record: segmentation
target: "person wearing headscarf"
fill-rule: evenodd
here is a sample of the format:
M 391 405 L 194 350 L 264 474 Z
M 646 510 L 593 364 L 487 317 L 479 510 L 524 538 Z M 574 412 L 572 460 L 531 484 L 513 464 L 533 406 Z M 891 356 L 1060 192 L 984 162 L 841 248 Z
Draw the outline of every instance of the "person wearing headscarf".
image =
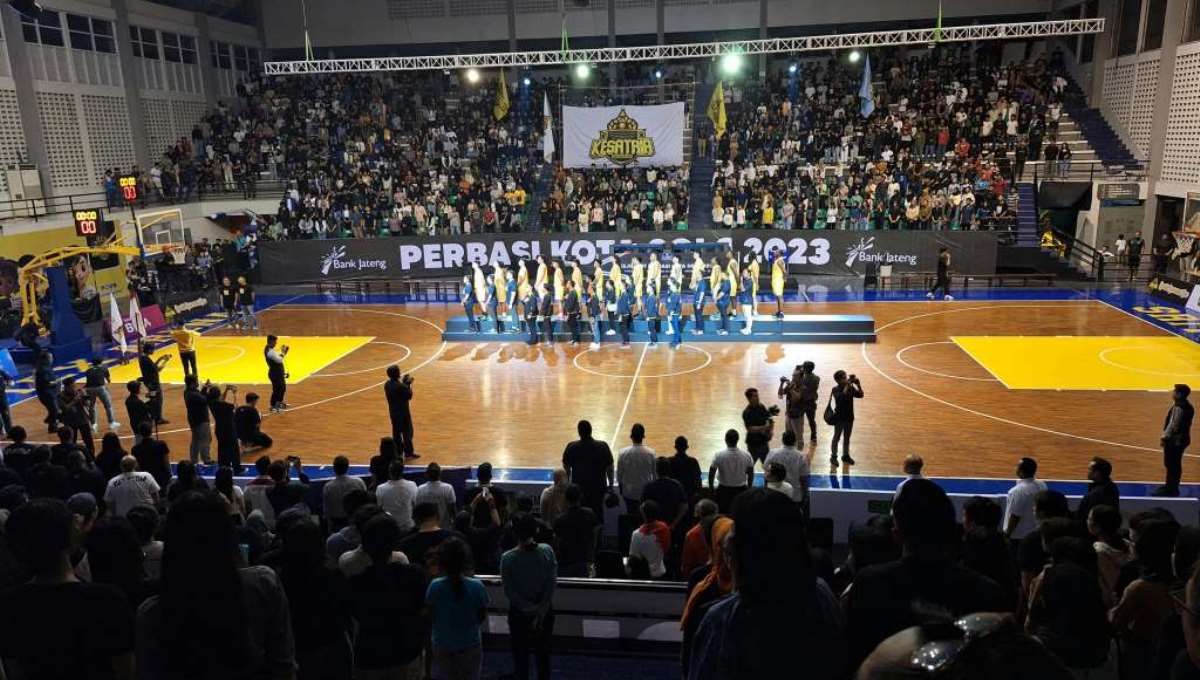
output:
M 709 548 L 709 560 L 707 571 L 690 591 L 682 614 L 680 626 L 683 633 L 682 654 L 681 658 L 683 676 L 687 677 L 690 658 L 691 643 L 705 613 L 711 604 L 730 594 L 734 586 L 734 578 L 724 552 L 727 538 L 733 528 L 733 520 L 725 516 L 716 516 L 704 534 Z

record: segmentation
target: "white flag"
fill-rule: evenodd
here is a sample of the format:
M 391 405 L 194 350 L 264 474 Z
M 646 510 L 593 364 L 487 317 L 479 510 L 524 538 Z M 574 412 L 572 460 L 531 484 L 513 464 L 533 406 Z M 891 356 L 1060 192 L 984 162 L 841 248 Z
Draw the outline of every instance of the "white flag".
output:
M 125 333 L 124 322 L 120 314 L 120 310 L 114 293 L 110 292 L 110 327 L 114 338 L 119 344 L 122 355 L 126 354 L 128 347 Z
M 130 298 L 129 311 L 129 317 L 135 331 L 139 339 L 147 337 L 147 333 L 145 321 L 140 309 L 136 295 Z
M 551 162 L 556 149 L 553 131 L 552 115 L 547 93 L 544 93 L 543 120 L 544 125 L 543 148 L 543 154 L 545 162 Z

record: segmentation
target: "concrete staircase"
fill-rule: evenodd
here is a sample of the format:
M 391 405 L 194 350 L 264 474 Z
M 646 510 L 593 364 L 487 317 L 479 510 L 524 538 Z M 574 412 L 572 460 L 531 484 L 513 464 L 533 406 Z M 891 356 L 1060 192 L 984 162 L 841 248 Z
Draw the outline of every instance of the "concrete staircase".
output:
M 693 143 L 689 179 L 689 199 L 688 224 L 690 229 L 703 229 L 711 226 L 712 193 L 711 183 L 715 165 L 711 158 L 699 156 L 697 147 Z M 705 129 L 706 109 L 715 87 L 712 83 L 697 82 L 692 109 L 691 129 L 693 141 L 696 136 L 695 131 Z
M 1038 230 L 1035 194 L 1035 189 L 1032 182 L 1021 182 L 1016 185 L 1017 204 L 1015 212 L 1017 216 L 1017 228 L 1015 245 L 1022 246 L 1038 246 L 1040 242 Z

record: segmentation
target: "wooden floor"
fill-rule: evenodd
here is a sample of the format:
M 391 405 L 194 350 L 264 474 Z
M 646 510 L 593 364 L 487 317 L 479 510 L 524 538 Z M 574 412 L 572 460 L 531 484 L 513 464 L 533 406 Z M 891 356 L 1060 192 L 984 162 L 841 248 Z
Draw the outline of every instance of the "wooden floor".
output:
M 486 459 L 499 467 L 551 467 L 558 464 L 564 444 L 574 438 L 577 419 L 589 418 L 597 436 L 623 447 L 632 424 L 644 423 L 650 447 L 668 453 L 677 434 L 688 436 L 694 454 L 706 465 L 729 427 L 741 428 L 742 391 L 752 385 L 773 397 L 780 378 L 805 359 L 814 361 L 826 391 L 837 368 L 859 375 L 867 398 L 858 405 L 852 450 L 858 462 L 853 472 L 898 474 L 902 459 L 911 452 L 924 456 L 927 475 L 1009 478 L 1020 456 L 1037 457 L 1043 478 L 1082 479 L 1092 455 L 1112 459 L 1118 480 L 1158 480 L 1162 473 L 1157 437 L 1170 396 L 1162 392 L 1009 390 L 949 338 L 958 335 L 1167 336 L 1165 332 L 1098 301 L 843 303 L 789 305 L 790 313 L 866 313 L 875 317 L 879 334 L 874 345 L 693 344 L 676 351 L 639 345 L 625 351 L 611 344 L 598 351 L 564 346 L 528 348 L 524 343 L 443 344 L 439 325 L 461 309 L 456 305 L 278 306 L 261 313 L 262 331 L 293 336 L 374 336 L 374 340 L 289 388 L 290 411 L 267 418 L 264 429 L 276 439 L 273 456 L 300 455 L 306 463 L 324 463 L 340 453 L 365 464 L 389 428 L 382 387 L 385 367 L 394 362 L 415 374 L 415 438 L 422 463 L 475 464 Z M 188 437 L 179 386 L 168 387 L 164 436 L 177 456 L 186 453 Z M 37 423 L 42 413 L 35 401 L 15 408 L 16 422 Z M 815 462 L 827 461 L 830 430 L 822 428 Z M 1200 466 L 1185 465 L 1185 479 L 1200 482 Z M 123 389 L 115 389 L 114 402 L 124 399 Z M 267 386 L 243 386 L 264 394 Z M 199 356 L 202 379 L 206 357 Z

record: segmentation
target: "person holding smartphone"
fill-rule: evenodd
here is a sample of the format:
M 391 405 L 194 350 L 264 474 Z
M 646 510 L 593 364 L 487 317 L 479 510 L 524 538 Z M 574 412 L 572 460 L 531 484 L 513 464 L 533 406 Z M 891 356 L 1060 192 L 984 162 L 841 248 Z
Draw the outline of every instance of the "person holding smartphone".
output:
M 272 389 L 270 397 L 270 408 L 273 413 L 287 409 L 289 405 L 284 400 L 287 388 L 286 379 L 288 375 L 285 369 L 284 361 L 290 349 L 287 345 L 283 345 L 277 351 L 278 337 L 274 335 L 268 335 L 266 344 L 264 348 L 264 356 L 268 369 L 268 376 Z
M 835 384 L 830 397 L 834 413 L 832 423 L 834 430 L 832 441 L 830 463 L 835 468 L 838 462 L 837 452 L 839 441 L 842 445 L 841 463 L 848 466 L 856 464 L 850 453 L 850 439 L 855 419 L 854 400 L 863 398 L 864 394 L 858 378 L 853 374 L 848 375 L 844 370 L 838 370 L 834 375 Z
M 139 359 L 139 367 L 141 375 L 141 382 L 147 387 L 147 405 L 156 425 L 163 425 L 169 422 L 163 418 L 162 413 L 163 401 L 160 374 L 162 369 L 171 358 L 170 354 L 165 354 L 155 359 L 150 358 L 155 348 L 152 342 L 142 341 Z
M 413 396 L 412 386 L 413 378 L 409 373 L 402 376 L 398 366 L 392 365 L 387 368 L 386 373 L 388 379 L 384 385 L 393 439 L 401 450 L 405 459 L 414 459 L 420 457 L 414 452 L 413 439 L 413 423 L 409 406 Z

